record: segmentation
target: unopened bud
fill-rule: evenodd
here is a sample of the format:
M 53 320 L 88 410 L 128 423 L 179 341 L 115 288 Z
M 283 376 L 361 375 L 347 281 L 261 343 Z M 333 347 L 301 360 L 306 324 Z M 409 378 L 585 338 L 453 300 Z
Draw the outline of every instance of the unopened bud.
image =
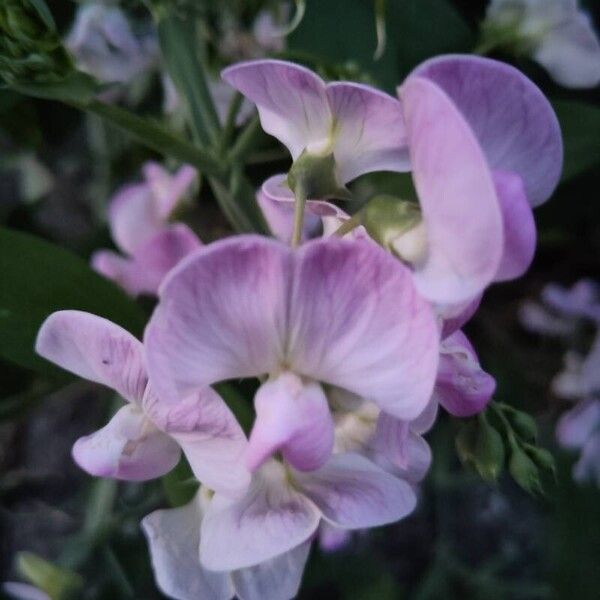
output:
M 351 195 L 348 189 L 338 181 L 334 156 L 332 152 L 322 153 L 305 151 L 295 160 L 287 176 L 287 184 L 296 194 L 300 185 L 304 199 L 325 199 L 329 198 L 350 199 Z
M 510 423 L 519 437 L 526 441 L 532 441 L 537 439 L 538 429 L 535 419 L 525 412 L 510 407 L 510 409 L 504 411 Z
M 496 481 L 504 467 L 505 457 L 504 441 L 498 431 L 486 422 L 480 421 L 477 433 L 477 439 L 475 449 L 475 466 L 481 477 L 487 481 Z
M 67 600 L 77 597 L 83 586 L 83 581 L 80 575 L 67 569 L 59 567 L 35 554 L 30 552 L 22 552 L 17 555 L 17 569 L 23 577 L 36 587 L 43 591 L 53 600 Z
M 553 456 L 548 450 L 527 443 L 526 448 L 527 453 L 537 466 L 543 470 L 551 473 L 556 477 L 556 464 Z
M 518 485 L 526 491 L 531 494 L 541 493 L 542 489 L 538 468 L 531 458 L 514 442 L 511 448 L 511 454 L 509 462 L 509 472 Z

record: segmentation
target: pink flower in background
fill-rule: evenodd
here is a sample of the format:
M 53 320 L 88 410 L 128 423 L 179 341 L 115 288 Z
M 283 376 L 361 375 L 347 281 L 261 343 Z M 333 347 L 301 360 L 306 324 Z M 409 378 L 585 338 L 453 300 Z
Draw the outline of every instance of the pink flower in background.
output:
M 181 396 L 225 379 L 260 377 L 263 382 L 255 396 L 256 418 L 246 458 L 249 468 L 256 469 L 273 453 L 280 450 L 287 461 L 299 470 L 312 470 L 324 464 L 333 449 L 334 428 L 327 399 L 320 382 L 334 385 L 371 400 L 383 410 L 401 419 L 415 418 L 427 405 L 433 388 L 439 353 L 439 334 L 431 307 L 414 291 L 409 270 L 373 243 L 333 239 L 315 240 L 294 251 L 280 243 L 255 236 L 240 236 L 212 244 L 196 252 L 172 272 L 161 287 L 158 305 L 146 331 L 145 340 L 150 377 L 156 391 L 163 401 L 176 403 Z
M 130 295 L 155 294 L 164 276 L 184 257 L 202 245 L 196 235 L 184 224 L 170 224 L 169 219 L 183 198 L 188 194 L 196 176 L 196 170 L 189 166 L 183 166 L 173 176 L 159 164 L 151 162 L 143 166 L 144 182 L 125 185 L 112 198 L 109 209 L 109 223 L 113 240 L 126 257 L 105 249 L 95 252 L 92 258 L 92 265 L 95 270 L 122 286 Z
M 143 345 L 124 329 L 100 317 L 79 311 L 60 311 L 48 316 L 37 335 L 36 351 L 46 359 L 79 376 L 112 388 L 127 402 L 102 429 L 77 441 L 73 448 L 73 457 L 80 467 L 96 476 L 138 481 L 158 477 L 170 471 L 178 462 L 182 448 L 196 476 L 214 489 L 229 491 L 242 488 L 248 483 L 249 475 L 239 460 L 247 442 L 238 422 L 218 394 L 210 388 L 198 389 L 194 393 L 182 397 L 176 406 L 166 405 L 158 400 L 148 383 Z

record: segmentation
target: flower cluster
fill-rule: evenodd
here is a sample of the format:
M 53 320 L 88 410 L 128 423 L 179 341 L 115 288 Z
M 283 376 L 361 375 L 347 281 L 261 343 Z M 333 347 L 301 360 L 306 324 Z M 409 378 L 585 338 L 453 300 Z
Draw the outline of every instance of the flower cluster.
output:
M 600 487 L 600 290 L 595 282 L 585 279 L 566 289 L 557 284 L 548 284 L 542 292 L 542 304 L 527 302 L 521 306 L 521 321 L 528 330 L 543 335 L 561 339 L 568 348 L 564 356 L 564 368 L 552 381 L 552 390 L 556 396 L 575 405 L 563 414 L 558 424 L 556 432 L 558 441 L 563 448 L 580 451 L 580 457 L 573 469 L 573 476 L 578 482 L 591 481 Z M 592 332 L 592 342 L 588 341 L 590 325 Z
M 398 89 L 398 99 L 364 85 L 348 82 L 327 83 L 302 66 L 275 60 L 249 61 L 226 68 L 222 78 L 257 106 L 263 129 L 288 147 L 294 162 L 288 174 L 268 179 L 258 192 L 258 201 L 277 240 L 255 235 L 238 235 L 202 246 L 184 224 L 170 224 L 177 203 L 194 179 L 194 172 L 185 166 L 173 176 L 152 163 L 145 168 L 145 182 L 122 189 L 111 203 L 110 219 L 114 240 L 128 258 L 104 252 L 94 256 L 94 266 L 133 293 L 157 293 L 159 299 L 141 342 L 116 325 L 93 315 L 70 310 L 52 314 L 43 325 L 36 340 L 38 353 L 69 371 L 112 388 L 128 402 L 104 428 L 76 442 L 72 454 L 79 465 L 93 475 L 139 481 L 159 477 L 174 468 L 182 451 L 201 486 L 192 503 L 179 508 L 154 512 L 143 520 L 158 584 L 172 598 L 286 599 L 296 595 L 311 543 L 319 534 L 325 545 L 336 545 L 350 531 L 393 523 L 411 513 L 417 504 L 416 486 L 430 467 L 431 452 L 423 436 L 434 424 L 439 405 L 458 418 L 483 411 L 494 391 L 495 381 L 480 365 L 475 350 L 460 329 L 475 311 L 487 286 L 522 275 L 533 258 L 536 234 L 532 208 L 547 200 L 558 181 L 562 160 L 561 136 L 553 111 L 538 89 L 514 68 L 488 59 L 446 55 L 419 66 Z M 411 172 L 419 203 L 400 198 L 375 199 L 352 217 L 329 200 L 349 195 L 346 183 L 372 171 Z M 248 436 L 213 385 L 239 379 L 255 379 L 254 420 Z

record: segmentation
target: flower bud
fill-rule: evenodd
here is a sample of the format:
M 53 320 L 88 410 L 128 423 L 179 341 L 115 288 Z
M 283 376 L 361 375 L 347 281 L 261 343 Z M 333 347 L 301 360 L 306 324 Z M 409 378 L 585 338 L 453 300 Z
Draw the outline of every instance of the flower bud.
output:
M 496 481 L 504 466 L 505 458 L 504 442 L 501 435 L 483 419 L 471 421 L 462 427 L 456 439 L 456 448 L 462 462 L 474 468 L 485 481 Z
M 312 152 L 304 150 L 300 156 L 295 160 L 288 174 L 287 180 L 288 186 L 296 194 L 300 185 L 304 199 L 325 199 L 329 198 L 350 199 L 351 195 L 348 189 L 338 181 L 334 156 L 331 152 L 326 153 Z
M 66 600 L 77 597 L 83 586 L 83 582 L 80 576 L 75 572 L 59 567 L 31 552 L 22 552 L 17 555 L 17 569 L 23 577 L 35 586 L 43 591 L 53 600 Z
M 533 441 L 537 439 L 538 428 L 535 419 L 525 412 L 511 408 L 504 411 L 516 434 L 525 441 Z
M 538 468 L 531 458 L 514 442 L 511 445 L 511 454 L 509 462 L 509 472 L 518 485 L 531 494 L 541 493 L 542 491 Z
M 547 472 L 551 472 L 556 477 L 556 464 L 553 456 L 548 450 L 527 443 L 526 450 L 530 457 L 539 468 Z

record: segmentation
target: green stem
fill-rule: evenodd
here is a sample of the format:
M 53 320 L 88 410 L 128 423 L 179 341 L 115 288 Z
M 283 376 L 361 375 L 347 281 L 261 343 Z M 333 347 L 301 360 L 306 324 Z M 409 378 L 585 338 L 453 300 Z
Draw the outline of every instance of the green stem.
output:
M 237 139 L 233 147 L 227 157 L 228 162 L 230 163 L 243 161 L 248 153 L 254 146 L 261 133 L 260 121 L 258 117 L 254 117 L 245 127 Z
M 307 196 L 304 190 L 304 186 L 298 181 L 294 190 L 295 199 L 294 222 L 294 227 L 291 242 L 292 247 L 295 248 L 299 245 L 301 240 L 304 220 L 304 215 Z
M 361 220 L 362 222 L 360 211 L 341 224 L 339 228 L 334 232 L 335 237 L 336 236 L 342 237 L 353 230 L 357 227 L 361 225 Z
M 145 118 L 140 117 L 117 106 L 104 103 L 97 100 L 93 100 L 88 103 L 82 104 L 71 102 L 70 105 L 81 110 L 90 112 L 101 117 L 120 129 L 130 134 L 138 141 L 149 148 L 165 156 L 171 156 L 183 162 L 191 164 L 207 175 L 220 177 L 224 175 L 224 168 L 213 156 L 190 143 L 174 135 L 157 123 Z
M 228 111 L 222 131 L 220 146 L 221 153 L 225 153 L 226 149 L 232 138 L 236 125 L 236 120 L 243 102 L 244 98 L 240 93 L 236 91 L 229 105 Z

